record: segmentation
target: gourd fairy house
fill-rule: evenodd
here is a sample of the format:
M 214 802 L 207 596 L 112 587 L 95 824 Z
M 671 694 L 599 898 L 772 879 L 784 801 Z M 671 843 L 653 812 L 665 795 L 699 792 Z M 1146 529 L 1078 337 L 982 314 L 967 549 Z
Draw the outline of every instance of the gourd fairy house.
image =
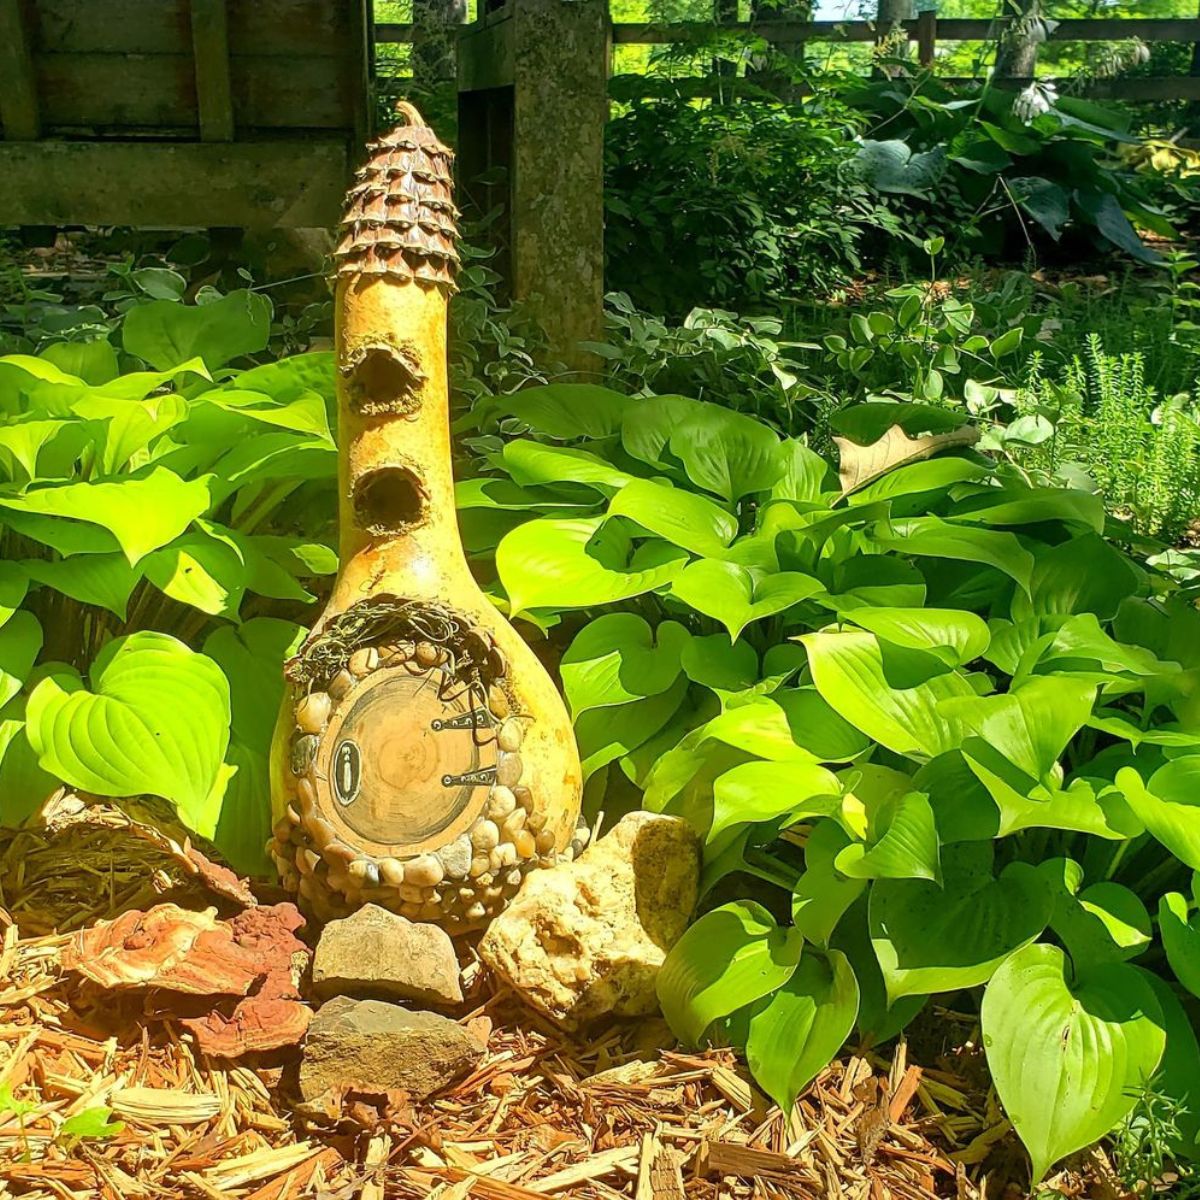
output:
M 469 573 L 456 524 L 448 412 L 445 312 L 457 262 L 450 154 L 409 104 L 400 105 L 402 124 L 375 143 L 349 194 L 336 257 L 336 341 L 338 362 L 340 571 L 326 610 L 285 671 L 290 684 L 277 729 L 272 762 L 274 832 L 269 848 L 285 882 L 317 918 L 335 918 L 368 901 L 457 933 L 482 926 L 514 896 L 528 870 L 577 854 L 586 835 L 579 830 L 580 767 L 569 720 L 552 681 L 525 642 L 497 611 Z

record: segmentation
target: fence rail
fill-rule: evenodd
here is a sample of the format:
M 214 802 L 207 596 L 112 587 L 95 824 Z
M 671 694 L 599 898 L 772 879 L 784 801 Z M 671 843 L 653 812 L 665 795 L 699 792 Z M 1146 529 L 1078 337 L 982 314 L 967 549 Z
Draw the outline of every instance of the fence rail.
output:
M 666 45 L 700 40 L 715 32 L 754 35 L 780 46 L 798 46 L 808 42 L 870 43 L 879 39 L 878 25 L 869 21 L 799 21 L 787 19 L 764 20 L 717 25 L 711 22 L 613 23 L 610 31 L 612 45 Z M 1200 18 L 1081 18 L 1060 20 L 1046 35 L 1049 42 L 1118 42 L 1135 38 L 1148 42 L 1200 43 Z M 1145 102 L 1180 100 L 1200 101 L 1200 75 L 1174 75 L 1166 76 L 1131 76 L 1087 80 L 1079 89 L 1080 94 L 1093 98 Z M 941 19 L 931 10 L 901 24 L 909 40 L 917 45 L 919 65 L 933 66 L 938 42 L 980 41 L 997 37 L 1012 18 L 982 19 L 952 18 Z M 412 43 L 415 26 L 407 23 L 376 23 L 375 42 L 383 44 Z M 709 79 L 678 80 L 680 94 L 709 95 L 714 85 Z M 1028 80 L 1010 79 L 995 81 L 1005 87 L 1022 86 Z M 970 83 L 970 79 L 946 78 L 946 84 Z M 737 82 L 726 80 L 720 86 L 726 91 Z

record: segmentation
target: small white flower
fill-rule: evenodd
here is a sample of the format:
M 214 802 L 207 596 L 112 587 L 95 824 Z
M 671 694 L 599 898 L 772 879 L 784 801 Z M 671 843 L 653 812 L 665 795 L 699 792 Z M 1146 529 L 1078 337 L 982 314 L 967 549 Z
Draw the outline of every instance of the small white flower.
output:
M 1051 83 L 1041 83 L 1035 82 L 1018 92 L 1013 103 L 1013 113 L 1021 120 L 1028 123 L 1047 112 L 1054 106 L 1058 98 L 1055 86 Z

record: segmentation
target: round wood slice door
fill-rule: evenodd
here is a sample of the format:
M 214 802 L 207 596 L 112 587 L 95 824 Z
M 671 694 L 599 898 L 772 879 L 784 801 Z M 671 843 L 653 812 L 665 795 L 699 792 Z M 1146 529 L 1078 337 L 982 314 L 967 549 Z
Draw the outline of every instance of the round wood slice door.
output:
M 440 686 L 441 673 L 415 675 L 402 668 L 378 670 L 362 680 L 341 699 L 331 717 L 316 755 L 316 776 L 322 808 L 330 819 L 352 831 L 348 840 L 393 854 L 415 853 L 439 846 L 468 827 L 483 805 L 496 774 L 497 746 L 492 721 L 486 710 L 474 708 L 469 692 L 445 693 Z

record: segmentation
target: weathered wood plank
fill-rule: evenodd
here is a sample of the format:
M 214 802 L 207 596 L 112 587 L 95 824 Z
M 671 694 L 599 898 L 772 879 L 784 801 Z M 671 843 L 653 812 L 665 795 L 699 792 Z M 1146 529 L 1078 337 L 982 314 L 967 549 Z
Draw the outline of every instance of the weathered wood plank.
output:
M 44 140 L 36 143 L 0 142 L 0 226 L 28 224 L 126 225 L 148 227 L 240 226 L 249 228 L 330 226 L 337 221 L 352 162 L 345 139 L 304 138 L 290 140 L 226 143 L 96 142 Z
M 196 129 L 200 116 L 192 56 L 130 56 L 111 54 L 34 54 L 34 67 L 43 102 L 42 123 L 47 130 L 117 130 Z M 234 118 L 239 129 L 352 129 L 354 124 L 341 61 L 326 57 L 297 58 L 235 56 L 230 63 Z
M 938 30 L 937 12 L 935 8 L 921 10 L 918 16 L 917 25 L 918 62 L 921 67 L 926 68 L 932 67 L 935 59 Z
M 232 141 L 234 136 L 234 120 L 226 0 L 191 0 L 191 20 L 195 77 L 201 141 Z
M 371 112 L 370 75 L 372 63 L 371 36 L 367 0 L 346 0 L 345 6 L 349 19 L 345 49 L 341 60 L 343 65 L 342 85 L 339 90 L 349 125 L 354 131 L 355 144 L 363 146 L 371 132 Z
M 1148 41 L 1200 41 L 1200 19 L 1105 18 L 1101 19 L 1064 19 L 1048 33 L 1051 41 L 1120 40 L 1136 37 Z M 877 35 L 875 23 L 866 21 L 759 21 L 723 25 L 721 29 L 753 34 L 774 42 L 821 41 L 873 42 Z M 711 22 L 672 22 L 668 23 L 614 23 L 611 34 L 615 44 L 667 44 L 705 37 L 716 28 Z M 938 38 L 943 41 L 986 40 L 995 36 L 1010 18 L 995 20 L 946 18 L 937 21 Z M 910 40 L 919 40 L 919 19 L 902 22 Z
M 40 136 L 41 128 L 38 97 L 30 50 L 30 40 L 23 0 L 0 0 L 0 107 L 0 120 L 3 124 L 5 138 L 11 140 L 35 140 Z
M 69 53 L 187 54 L 191 45 L 190 8 L 187 0 L 38 0 L 30 27 L 34 52 Z M 340 57 L 348 35 L 350 11 L 348 4 L 326 0 L 228 0 L 229 41 L 232 53 L 256 56 L 307 56 Z
M 471 92 L 512 85 L 514 80 L 514 62 L 513 21 L 509 19 L 484 26 L 466 26 L 460 36 L 457 51 L 458 75 L 458 88 L 460 92 Z

